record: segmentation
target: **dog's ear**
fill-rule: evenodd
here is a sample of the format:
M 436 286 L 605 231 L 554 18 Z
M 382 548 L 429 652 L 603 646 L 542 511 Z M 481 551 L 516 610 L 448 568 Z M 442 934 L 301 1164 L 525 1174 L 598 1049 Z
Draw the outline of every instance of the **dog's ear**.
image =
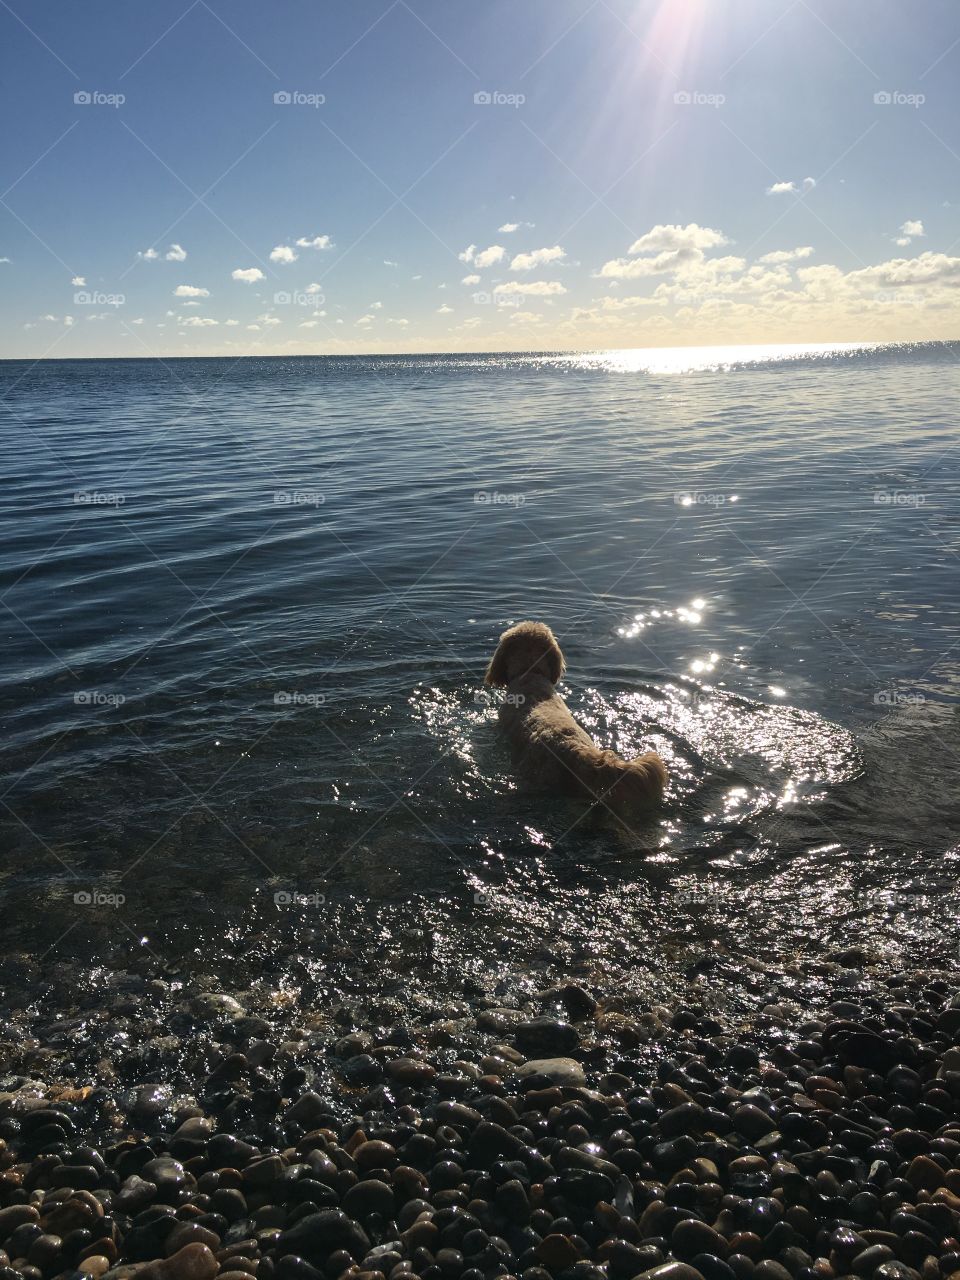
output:
M 555 637 L 551 635 L 551 644 L 544 656 L 548 677 L 555 685 L 559 683 L 565 671 L 565 660 Z
M 487 668 L 484 679 L 484 684 L 488 686 L 505 686 L 508 682 L 506 658 L 507 645 L 502 637 Z

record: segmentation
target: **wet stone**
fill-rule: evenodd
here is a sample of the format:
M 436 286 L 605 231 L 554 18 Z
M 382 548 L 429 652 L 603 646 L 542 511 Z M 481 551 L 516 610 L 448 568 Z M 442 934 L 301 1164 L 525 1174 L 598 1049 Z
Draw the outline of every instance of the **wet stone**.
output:
M 526 1022 L 519 1023 L 514 1030 L 514 1038 L 519 1049 L 526 1054 L 537 1057 L 563 1056 L 578 1046 L 580 1037 L 575 1027 L 568 1023 L 546 1016 L 542 1016 Z
M 567 1057 L 554 1057 L 529 1060 L 517 1068 L 517 1076 L 522 1079 L 531 1076 L 542 1076 L 556 1085 L 578 1087 L 583 1086 L 587 1081 L 582 1065 L 574 1059 Z

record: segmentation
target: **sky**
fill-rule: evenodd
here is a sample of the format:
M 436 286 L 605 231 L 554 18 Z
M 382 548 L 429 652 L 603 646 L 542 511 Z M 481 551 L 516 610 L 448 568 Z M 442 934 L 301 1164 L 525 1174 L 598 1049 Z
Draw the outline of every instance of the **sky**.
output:
M 0 100 L 6 130 L 0 163 L 0 358 L 543 350 L 778 342 L 888 341 L 960 338 L 960 9 L 954 0 L 624 0 L 163 0 L 147 6 L 123 0 L 0 0 Z

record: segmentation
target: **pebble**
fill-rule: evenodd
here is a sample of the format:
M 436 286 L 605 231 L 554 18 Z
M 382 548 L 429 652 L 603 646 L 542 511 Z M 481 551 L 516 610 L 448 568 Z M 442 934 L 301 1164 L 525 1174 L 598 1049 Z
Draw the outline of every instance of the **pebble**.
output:
M 570 1024 L 545 1015 L 516 1025 L 513 1033 L 518 1049 L 527 1054 L 546 1057 L 566 1055 L 578 1047 L 580 1038 L 579 1032 Z
M 252 1036 L 273 1034 L 263 1020 L 202 996 L 189 1009 L 212 1024 L 196 1098 L 134 1076 L 123 1107 L 105 1086 L 87 1101 L 15 1105 L 16 1091 L 0 1095 L 0 1280 L 504 1280 L 960 1280 L 960 1048 L 944 1006 L 952 988 L 900 991 L 886 1003 L 831 977 L 825 1018 L 800 1021 L 792 988 L 762 987 L 767 1014 L 746 1037 L 728 1034 L 708 1003 L 656 1012 L 660 1045 L 653 1060 L 634 1037 L 602 1041 L 602 1020 L 614 1027 L 620 1007 L 572 984 L 545 989 L 521 1010 L 492 1005 L 470 1020 L 464 1007 L 435 1008 L 426 1024 L 404 1024 L 399 1001 L 370 1019 L 377 1031 L 349 1031 L 353 1016 L 333 1016 L 342 1038 L 320 1055 L 312 1017 L 274 1052 L 253 1056 Z M 531 1016 L 534 1007 L 564 1009 L 577 1026 L 549 1014 Z M 517 1044 L 490 1043 L 509 1034 Z
M 582 1065 L 574 1059 L 567 1057 L 556 1057 L 552 1058 L 531 1059 L 516 1068 L 516 1074 L 521 1079 L 534 1075 L 542 1075 L 555 1084 L 576 1087 L 585 1086 L 586 1076 Z

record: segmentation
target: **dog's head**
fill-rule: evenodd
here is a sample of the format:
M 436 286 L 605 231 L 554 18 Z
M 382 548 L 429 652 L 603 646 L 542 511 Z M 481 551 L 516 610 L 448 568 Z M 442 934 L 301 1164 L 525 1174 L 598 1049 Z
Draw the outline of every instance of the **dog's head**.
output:
M 492 686 L 503 686 L 520 677 L 533 674 L 544 676 L 554 684 L 559 682 L 565 670 L 564 658 L 558 643 L 549 626 L 540 622 L 524 621 L 504 632 L 485 674 L 485 684 Z

